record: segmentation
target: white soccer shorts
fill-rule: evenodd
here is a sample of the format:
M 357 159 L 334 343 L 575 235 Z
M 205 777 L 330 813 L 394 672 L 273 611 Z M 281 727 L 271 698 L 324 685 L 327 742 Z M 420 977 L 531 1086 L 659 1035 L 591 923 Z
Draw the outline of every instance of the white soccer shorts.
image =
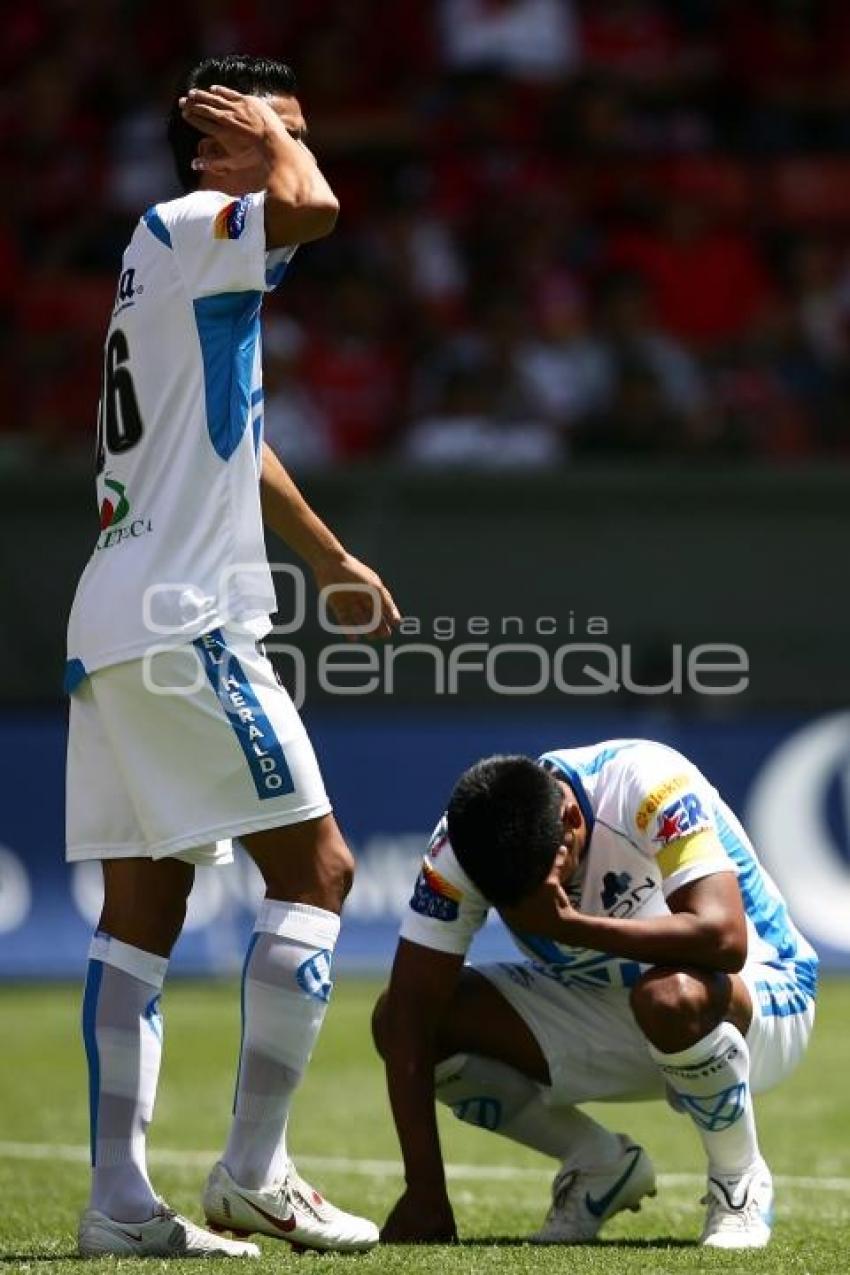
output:
M 543 973 L 529 962 L 484 964 L 471 967 L 490 981 L 529 1027 L 547 1061 L 552 1084 L 551 1105 L 571 1105 L 594 1101 L 634 1101 L 666 1097 L 665 1083 L 631 1012 L 628 991 L 621 987 L 588 987 L 565 983 Z M 797 987 L 791 965 L 785 969 L 752 963 L 741 972 L 750 992 L 755 1012 L 746 1038 L 750 1053 L 750 1084 L 754 1093 L 770 1089 L 793 1071 L 805 1053 L 814 1020 L 814 1001 Z M 773 994 L 764 994 L 768 984 Z
M 331 810 L 312 746 L 297 711 L 253 637 L 230 629 L 218 629 L 188 645 L 97 670 L 72 694 L 67 767 L 67 861 L 137 857 L 176 857 L 195 864 L 218 864 L 232 861 L 231 837 L 317 818 Z

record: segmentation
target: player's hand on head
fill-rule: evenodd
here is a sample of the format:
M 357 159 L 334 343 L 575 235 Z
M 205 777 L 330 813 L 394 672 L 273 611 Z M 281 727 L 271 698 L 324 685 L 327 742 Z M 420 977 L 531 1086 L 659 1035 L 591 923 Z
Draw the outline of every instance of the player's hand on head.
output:
M 388 637 L 401 620 L 401 616 L 391 595 L 376 572 L 354 557 L 347 554 L 343 557 L 326 562 L 314 569 L 316 584 L 320 591 L 329 590 L 325 596 L 327 609 L 351 641 L 363 636 L 370 640 Z
M 499 907 L 499 911 L 508 926 L 515 931 L 556 939 L 567 939 L 566 929 L 576 913 L 564 888 L 563 881 L 564 866 L 570 854 L 566 847 L 561 847 L 557 853 L 548 876 L 532 893 L 515 905 Z
M 394 1205 L 381 1231 L 380 1238 L 383 1243 L 456 1243 L 458 1238 L 456 1226 L 452 1208 L 447 1196 L 417 1195 L 408 1188 Z
M 262 98 L 243 94 L 224 86 L 213 86 L 209 89 L 192 89 L 179 103 L 183 118 L 191 125 L 215 141 L 222 152 L 218 156 L 200 155 L 193 161 L 193 168 L 214 176 L 224 176 L 255 166 L 262 155 L 262 145 L 269 131 L 280 127 L 280 122 L 269 102 Z

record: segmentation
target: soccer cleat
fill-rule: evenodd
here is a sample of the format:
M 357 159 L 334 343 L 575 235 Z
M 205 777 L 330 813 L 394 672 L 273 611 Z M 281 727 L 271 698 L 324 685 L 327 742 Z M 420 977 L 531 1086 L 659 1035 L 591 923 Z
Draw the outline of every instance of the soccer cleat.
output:
M 340 1252 L 366 1251 L 378 1243 L 379 1231 L 373 1222 L 345 1212 L 328 1203 L 319 1193 L 299 1176 L 291 1162 L 284 1178 L 272 1188 L 256 1191 L 240 1187 L 232 1178 L 222 1162 L 218 1162 L 209 1176 L 203 1195 L 203 1208 L 209 1225 L 214 1229 L 244 1236 L 257 1232 L 287 1241 L 295 1247 Z
M 533 1244 L 574 1244 L 592 1241 L 607 1220 L 625 1208 L 637 1213 L 643 1197 L 656 1195 L 656 1179 L 653 1165 L 646 1152 L 623 1135 L 617 1135 L 623 1152 L 617 1161 L 598 1168 L 578 1168 L 565 1164 L 553 1180 L 552 1203 L 543 1226 L 529 1238 Z
M 707 1205 L 706 1219 L 700 1241 L 705 1246 L 726 1249 L 764 1248 L 770 1240 L 773 1217 L 773 1187 L 771 1175 L 766 1165 L 762 1161 L 756 1168 L 736 1179 L 721 1179 L 709 1176 L 707 1193 L 701 1202 Z
M 259 1258 L 260 1250 L 255 1244 L 231 1240 L 207 1231 L 170 1209 L 160 1200 L 158 1211 L 150 1220 L 140 1223 L 127 1223 L 114 1220 L 95 1210 L 87 1210 L 81 1216 L 78 1232 L 78 1249 L 81 1256 L 94 1257 L 109 1255 L 143 1257 L 188 1258 L 228 1257 Z

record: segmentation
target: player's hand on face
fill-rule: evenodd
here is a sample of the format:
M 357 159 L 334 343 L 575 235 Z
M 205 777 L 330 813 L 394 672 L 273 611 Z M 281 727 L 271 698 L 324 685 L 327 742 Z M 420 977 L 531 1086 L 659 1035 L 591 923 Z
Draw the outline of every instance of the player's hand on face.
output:
M 213 86 L 209 89 L 193 89 L 179 102 L 180 110 L 186 122 L 213 139 L 222 152 L 217 156 L 198 156 L 193 162 L 193 168 L 215 177 L 222 177 L 255 167 L 263 158 L 262 144 L 269 132 L 281 128 L 280 120 L 267 100 L 255 96 L 242 94 L 224 86 Z
M 381 1242 L 388 1243 L 455 1243 L 458 1237 L 452 1208 L 447 1196 L 431 1197 L 418 1197 L 408 1189 L 399 1199 L 391 1211 L 381 1231 Z
M 514 906 L 503 906 L 499 910 L 509 927 L 518 931 L 555 939 L 564 939 L 568 937 L 568 926 L 576 914 L 563 885 L 571 874 L 572 852 L 562 845 L 557 853 L 549 873 L 545 879 L 531 894 Z
M 343 558 L 324 563 L 313 570 L 318 590 L 331 589 L 326 597 L 327 607 L 351 641 L 364 636 L 369 640 L 388 637 L 401 620 L 401 616 L 391 595 L 376 572 L 354 557 L 346 554 Z

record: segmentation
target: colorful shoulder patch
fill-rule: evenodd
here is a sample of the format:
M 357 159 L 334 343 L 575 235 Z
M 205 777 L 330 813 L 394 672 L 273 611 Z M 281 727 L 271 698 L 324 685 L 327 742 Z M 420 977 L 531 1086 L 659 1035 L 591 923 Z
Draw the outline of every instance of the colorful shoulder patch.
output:
M 452 885 L 441 876 L 426 857 L 416 882 L 410 902 L 411 909 L 419 914 L 434 919 L 449 922 L 457 920 L 462 893 L 458 888 Z
M 637 809 L 635 820 L 638 829 L 642 832 L 646 831 L 653 817 L 667 799 L 675 793 L 689 786 L 692 781 L 692 776 L 688 774 L 679 774 L 669 778 L 655 786 L 647 795 Z
M 713 827 L 711 815 L 705 808 L 701 798 L 693 790 L 684 793 L 661 808 L 656 817 L 652 840 L 653 844 L 662 849 L 671 843 L 702 829 L 708 829 Z
M 214 219 L 213 235 L 216 240 L 237 240 L 244 231 L 249 199 L 244 196 L 230 202 L 217 213 Z

